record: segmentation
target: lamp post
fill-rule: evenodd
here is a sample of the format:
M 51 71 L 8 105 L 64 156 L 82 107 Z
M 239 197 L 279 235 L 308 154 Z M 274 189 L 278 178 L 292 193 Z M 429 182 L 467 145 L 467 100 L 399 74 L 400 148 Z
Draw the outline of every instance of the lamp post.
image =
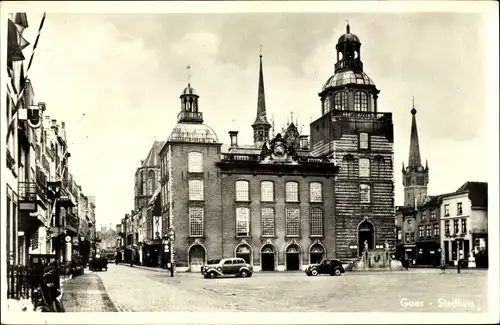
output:
M 174 262 L 173 258 L 174 258 L 173 250 L 173 246 L 172 244 L 175 238 L 175 233 L 173 229 L 171 228 L 168 235 L 169 235 L 169 242 L 168 240 L 169 246 L 169 253 L 170 259 L 169 257 L 170 263 L 170 269 L 171 277 L 174 277 Z

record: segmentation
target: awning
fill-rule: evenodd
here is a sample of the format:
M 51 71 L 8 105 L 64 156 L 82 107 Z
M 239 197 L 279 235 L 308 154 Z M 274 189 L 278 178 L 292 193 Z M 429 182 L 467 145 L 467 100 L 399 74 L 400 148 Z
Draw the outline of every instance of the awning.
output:
M 161 187 L 158 187 L 154 193 L 151 199 L 149 200 L 148 205 L 149 206 L 153 205 L 154 202 L 158 196 L 161 191 Z

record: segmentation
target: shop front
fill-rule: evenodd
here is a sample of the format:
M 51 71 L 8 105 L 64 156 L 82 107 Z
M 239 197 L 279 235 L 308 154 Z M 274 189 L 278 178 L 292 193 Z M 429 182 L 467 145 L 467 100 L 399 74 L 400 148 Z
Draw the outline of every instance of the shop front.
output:
M 411 261 L 412 264 L 415 264 L 416 260 L 416 255 L 417 257 L 416 250 L 416 245 L 414 244 L 404 245 L 404 258 L 407 260 Z
M 427 242 L 422 242 L 418 243 L 416 248 L 417 252 L 416 261 L 415 265 L 419 265 L 434 266 L 439 265 L 441 260 L 441 252 L 439 251 L 440 245 L 437 241 L 429 241 Z

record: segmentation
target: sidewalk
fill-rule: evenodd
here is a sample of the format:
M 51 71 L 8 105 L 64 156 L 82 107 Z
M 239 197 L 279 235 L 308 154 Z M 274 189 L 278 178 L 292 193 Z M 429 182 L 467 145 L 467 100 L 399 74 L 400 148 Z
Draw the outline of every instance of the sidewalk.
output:
M 62 288 L 62 301 L 66 312 L 114 312 L 118 311 L 116 307 L 110 298 L 106 290 L 102 281 L 98 275 L 91 272 L 74 278 L 66 280 Z

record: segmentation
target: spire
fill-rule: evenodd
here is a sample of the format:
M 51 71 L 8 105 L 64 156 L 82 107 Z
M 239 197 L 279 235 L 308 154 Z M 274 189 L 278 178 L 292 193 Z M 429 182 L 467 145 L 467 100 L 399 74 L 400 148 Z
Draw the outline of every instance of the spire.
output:
M 258 96 L 257 111 L 257 115 L 252 127 L 254 130 L 254 143 L 257 147 L 261 147 L 263 143 L 269 139 L 269 130 L 271 129 L 271 125 L 268 121 L 267 118 L 265 100 L 264 82 L 263 78 L 262 57 L 262 52 L 260 52 L 259 59 L 260 59 L 259 74 Z
M 412 120 L 410 140 L 410 146 L 408 166 L 411 168 L 413 168 L 421 166 L 421 160 L 418 135 L 416 120 L 416 110 L 414 104 L 414 98 L 412 97 L 413 107 L 411 111 L 412 116 Z
M 265 92 L 264 87 L 263 69 L 262 64 L 262 54 L 260 54 L 259 57 L 260 58 L 259 77 L 258 94 L 257 115 L 255 120 L 254 125 L 259 124 L 264 124 L 269 125 L 266 114 Z

